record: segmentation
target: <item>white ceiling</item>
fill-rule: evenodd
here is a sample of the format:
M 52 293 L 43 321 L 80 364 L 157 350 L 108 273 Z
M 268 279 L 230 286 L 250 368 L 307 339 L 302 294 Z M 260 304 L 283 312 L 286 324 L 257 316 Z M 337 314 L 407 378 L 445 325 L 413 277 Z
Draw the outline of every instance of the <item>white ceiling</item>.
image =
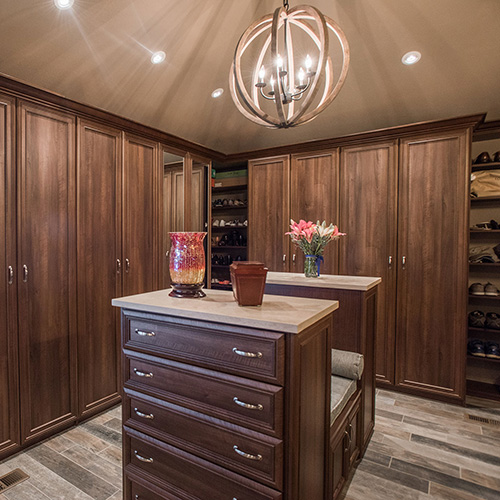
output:
M 282 4 L 279 0 L 77 0 L 70 11 L 58 11 L 51 0 L 0 0 L 0 72 L 83 103 L 92 105 L 225 153 L 233 153 L 330 137 L 421 121 L 485 112 L 488 120 L 500 120 L 500 0 L 305 0 L 339 23 L 346 34 L 351 48 L 351 66 L 343 89 L 329 108 L 312 122 L 294 129 L 272 130 L 251 123 L 236 110 L 228 91 L 228 75 L 235 47 L 240 36 L 251 23 Z M 411 50 L 420 50 L 423 59 L 415 66 L 403 66 L 401 56 Z M 167 54 L 166 62 L 156 66 L 150 63 L 151 51 L 162 50 Z M 210 93 L 219 86 L 226 90 L 221 99 L 211 99 Z M 291 8 L 302 2 L 289 0 Z

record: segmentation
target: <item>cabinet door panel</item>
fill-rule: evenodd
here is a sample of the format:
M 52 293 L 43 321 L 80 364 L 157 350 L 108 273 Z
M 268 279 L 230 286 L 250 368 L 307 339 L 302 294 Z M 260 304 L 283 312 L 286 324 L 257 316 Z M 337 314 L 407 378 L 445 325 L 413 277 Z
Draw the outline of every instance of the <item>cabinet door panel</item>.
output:
M 291 162 L 291 181 L 290 210 L 291 218 L 297 221 L 301 219 L 331 223 L 338 224 L 338 151 L 303 155 L 293 155 Z M 324 253 L 324 261 L 319 269 L 322 274 L 338 274 L 338 240 L 328 244 Z M 292 257 L 291 270 L 302 274 L 304 267 L 304 253 L 294 245 L 291 252 L 296 255 L 295 262 Z
M 159 163 L 158 150 L 158 145 L 151 141 L 125 134 L 124 153 L 123 211 L 123 256 L 125 263 L 123 279 L 123 295 L 143 293 L 154 290 L 157 284 L 156 262 L 157 258 L 158 216 L 157 206 L 159 194 L 155 184 L 159 176 L 157 171 Z
M 375 348 L 376 352 L 376 373 L 379 381 L 394 382 L 396 265 L 397 205 L 397 145 L 393 141 L 389 143 L 343 148 L 341 152 L 340 183 L 340 213 L 339 226 L 347 235 L 340 240 L 340 273 L 346 275 L 382 277 L 382 281 L 378 287 L 377 320 Z M 388 263 L 392 258 L 392 266 Z
M 18 181 L 20 214 L 18 235 L 20 252 L 19 273 L 24 280 L 19 279 L 19 320 L 20 338 L 22 431 L 23 439 L 29 441 L 50 428 L 74 419 L 77 411 L 76 366 L 76 291 L 75 268 L 76 259 L 75 234 L 75 175 L 74 118 L 70 115 L 27 103 L 20 103 L 20 176 Z
M 120 202 L 121 168 L 121 131 L 85 121 L 80 121 L 78 125 L 78 208 L 77 221 L 78 301 L 79 410 L 81 414 L 98 411 L 101 406 L 118 399 L 119 385 L 119 336 L 117 311 L 111 305 L 112 298 L 121 295 L 121 274 L 116 259 L 121 259 Z
M 0 431 L 0 457 L 5 453 L 9 452 L 19 444 L 18 368 L 17 325 L 17 300 L 15 286 L 15 275 L 9 280 L 8 266 L 12 267 L 13 273 L 16 269 L 15 258 L 16 247 L 15 228 L 15 203 L 14 180 L 15 176 L 14 153 L 13 149 L 15 141 L 15 98 L 0 95 L 0 247 L 0 268 L 5 278 L 0 279 Z
M 467 227 L 468 223 L 469 150 L 468 146 L 470 139 L 468 130 L 402 141 L 400 157 L 400 180 L 399 247 L 402 253 L 398 265 L 398 338 L 396 369 L 396 383 L 426 393 L 445 395 L 462 400 L 465 394 L 466 324 L 468 245 Z
M 270 271 L 288 271 L 290 258 L 289 251 L 289 236 L 284 235 L 289 229 L 289 156 L 284 156 L 269 159 L 252 161 L 249 162 L 249 190 L 248 194 L 249 206 L 249 233 L 248 242 L 249 260 L 263 262 Z

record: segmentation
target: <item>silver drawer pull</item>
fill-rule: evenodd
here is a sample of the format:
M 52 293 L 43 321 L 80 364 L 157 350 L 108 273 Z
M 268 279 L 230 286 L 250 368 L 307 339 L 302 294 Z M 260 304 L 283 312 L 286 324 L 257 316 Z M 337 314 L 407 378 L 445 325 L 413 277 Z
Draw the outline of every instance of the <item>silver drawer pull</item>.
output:
M 262 358 L 262 356 L 263 356 L 261 352 L 255 352 L 257 353 L 243 351 L 238 349 L 239 348 L 234 347 L 232 350 L 234 353 L 240 356 L 252 358 Z
M 133 370 L 135 374 L 141 377 L 152 378 L 154 377 L 153 373 L 149 372 L 145 372 L 141 371 L 136 368 L 133 369 Z
M 247 459 L 252 460 L 260 461 L 263 457 L 259 454 L 255 455 L 249 454 L 242 451 L 236 446 L 238 445 L 234 445 L 233 448 L 234 451 L 239 455 Z
M 153 458 L 147 458 L 140 455 L 138 453 L 135 449 L 134 452 L 134 453 L 137 459 L 143 462 L 149 463 L 153 463 Z
M 152 331 L 144 331 L 137 329 L 135 329 L 135 333 L 140 336 L 155 337 L 156 335 L 156 333 Z
M 148 419 L 154 419 L 154 414 L 151 413 L 149 414 L 144 413 L 138 410 L 138 408 L 134 408 L 135 413 L 140 417 Z
M 236 397 L 234 397 L 233 400 L 236 404 L 242 407 L 249 409 L 262 411 L 263 409 L 263 405 L 259 404 L 256 405 L 252 404 L 245 403 L 241 401 Z

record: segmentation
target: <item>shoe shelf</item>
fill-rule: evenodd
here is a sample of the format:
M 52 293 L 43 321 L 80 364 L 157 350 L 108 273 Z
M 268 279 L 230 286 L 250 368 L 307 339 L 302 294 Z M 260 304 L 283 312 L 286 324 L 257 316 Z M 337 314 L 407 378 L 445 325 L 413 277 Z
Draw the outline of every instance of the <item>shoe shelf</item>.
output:
M 500 267 L 500 263 L 477 263 L 469 262 L 469 266 L 472 267 Z
M 467 383 L 467 387 L 466 391 L 468 396 L 490 399 L 500 401 L 500 385 L 492 384 L 469 379 L 465 382 Z
M 213 251 L 235 250 L 242 250 L 248 248 L 244 245 L 240 246 L 213 246 L 211 247 Z
M 229 230 L 235 229 L 240 230 L 246 230 L 247 228 L 247 226 L 230 226 L 226 225 L 221 227 L 219 226 L 212 226 L 212 232 L 217 231 L 219 231 L 223 232 Z
M 212 199 L 215 195 L 222 194 L 229 194 L 246 192 L 247 190 L 247 184 L 243 184 L 241 185 L 233 186 L 217 187 L 213 187 L 212 190 Z
M 496 301 L 500 302 L 500 296 L 477 295 L 474 294 L 469 294 L 469 300 L 477 299 L 481 301 L 487 300 L 488 301 Z
M 475 356 L 468 354 L 467 357 L 468 359 L 472 359 L 477 360 L 483 362 L 487 362 L 500 363 L 500 359 L 495 359 L 495 358 Z
M 212 289 L 214 289 L 230 291 L 232 290 L 232 285 L 225 285 L 216 283 L 212 283 L 211 286 Z
M 471 235 L 476 234 L 486 235 L 491 234 L 498 234 L 500 233 L 500 229 L 470 229 L 470 233 Z
M 472 167 L 472 171 L 491 170 L 500 169 L 500 162 L 488 162 L 490 163 L 478 164 L 473 164 Z
M 212 212 L 216 212 L 218 213 L 230 211 L 235 210 L 246 211 L 247 207 L 247 205 L 238 206 L 230 205 L 226 205 L 228 206 L 218 207 L 212 207 Z M 500 230 L 497 231 L 500 232 Z
M 487 196 L 485 197 L 471 197 L 470 199 L 471 203 L 476 204 L 483 202 L 499 202 L 500 200 L 500 196 Z
M 500 335 L 500 330 L 496 329 L 492 329 L 476 327 L 468 327 L 468 331 L 472 333 L 477 333 L 475 334 L 484 333 L 496 334 Z

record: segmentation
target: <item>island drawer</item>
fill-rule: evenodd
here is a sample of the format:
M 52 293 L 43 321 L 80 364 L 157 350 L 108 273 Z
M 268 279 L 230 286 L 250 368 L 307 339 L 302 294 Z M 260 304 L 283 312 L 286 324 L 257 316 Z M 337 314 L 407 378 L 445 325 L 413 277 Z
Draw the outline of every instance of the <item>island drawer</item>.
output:
M 282 434 L 283 392 L 282 387 L 183 364 L 168 360 L 163 360 L 149 356 L 137 357 L 128 355 L 125 359 L 126 380 L 126 387 L 150 394 L 175 404 L 186 407 L 198 412 L 218 417 L 237 424 L 281 438 Z
M 243 500 L 282 500 L 282 494 L 278 491 L 226 470 L 202 459 L 148 436 L 143 435 L 125 427 L 126 440 L 125 446 L 129 453 L 127 460 L 134 470 L 140 469 L 158 480 L 158 484 L 164 485 L 167 492 L 169 484 L 179 497 L 184 492 L 186 497 L 204 500 L 221 500 L 221 492 L 225 498 Z
M 149 401 L 141 397 L 126 397 L 123 403 L 127 408 L 126 413 L 129 417 L 125 424 L 173 445 L 188 451 L 229 469 L 278 489 L 282 489 L 283 445 L 281 440 L 258 433 L 197 413 L 187 411 L 177 406 L 157 400 Z
M 245 333 L 244 329 L 238 332 L 234 331 L 227 325 L 218 325 L 213 329 L 197 326 L 195 321 L 184 325 L 178 322 L 156 321 L 139 317 L 127 316 L 127 323 L 124 342 L 125 347 L 152 353 L 157 356 L 163 356 L 188 362 L 193 362 L 217 369 L 261 380 L 282 384 L 284 371 L 284 334 L 254 330 Z

